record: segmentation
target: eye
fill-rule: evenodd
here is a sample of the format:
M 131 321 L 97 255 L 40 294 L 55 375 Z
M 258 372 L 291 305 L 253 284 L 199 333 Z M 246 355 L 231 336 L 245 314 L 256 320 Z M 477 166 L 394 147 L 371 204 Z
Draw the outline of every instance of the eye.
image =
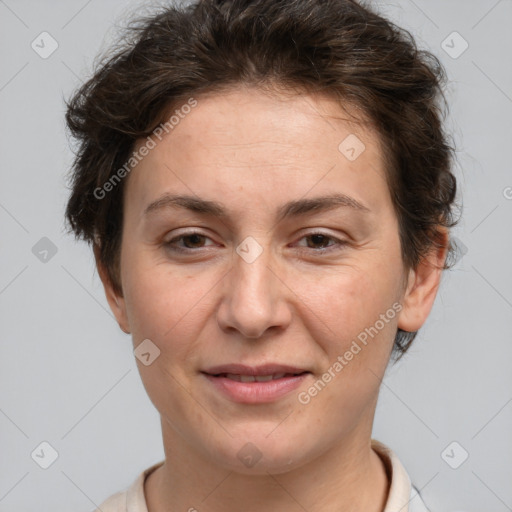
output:
M 164 243 L 166 249 L 174 252 L 189 253 L 193 252 L 197 249 L 207 248 L 206 241 L 211 239 L 201 232 L 192 231 L 184 233 Z M 348 244 L 347 241 L 336 238 L 328 234 L 320 232 L 315 232 L 303 236 L 300 240 L 306 240 L 306 246 L 298 244 L 301 249 L 313 249 L 314 252 L 321 253 L 329 252 L 333 250 L 339 250 Z M 215 244 L 208 244 L 211 246 Z
M 340 249 L 344 246 L 348 244 L 348 242 L 334 237 L 328 234 L 320 232 L 316 232 L 305 235 L 300 240 L 307 240 L 311 242 L 307 244 L 307 248 L 318 249 L 314 252 L 327 252 L 333 250 Z M 331 240 L 332 244 L 328 244 Z
M 165 247 L 169 250 L 176 252 L 192 252 L 196 249 L 200 249 L 205 247 L 204 242 L 207 240 L 211 240 L 207 236 L 199 232 L 188 232 L 180 235 L 164 243 Z M 183 242 L 184 245 L 178 245 L 178 242 Z

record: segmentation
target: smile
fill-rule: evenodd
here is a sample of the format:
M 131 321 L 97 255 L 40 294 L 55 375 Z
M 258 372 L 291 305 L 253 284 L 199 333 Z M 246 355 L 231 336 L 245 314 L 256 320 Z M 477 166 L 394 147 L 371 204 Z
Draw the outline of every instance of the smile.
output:
M 217 367 L 201 373 L 206 379 L 209 388 L 221 396 L 233 402 L 244 404 L 261 404 L 275 402 L 296 390 L 311 373 L 305 370 L 291 367 L 286 367 L 275 365 L 269 365 L 257 367 L 250 367 L 238 365 L 225 365 L 221 367 Z

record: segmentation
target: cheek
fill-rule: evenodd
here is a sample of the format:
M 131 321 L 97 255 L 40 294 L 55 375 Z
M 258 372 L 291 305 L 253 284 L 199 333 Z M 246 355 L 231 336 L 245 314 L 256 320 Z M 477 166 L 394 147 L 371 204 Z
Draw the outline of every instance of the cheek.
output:
M 308 388 L 304 389 L 299 398 L 305 413 L 311 414 L 326 431 L 326 437 L 339 435 L 339 429 L 347 431 L 356 426 L 365 414 L 370 414 L 380 387 L 380 383 L 388 363 L 396 329 L 397 313 L 393 307 L 395 295 L 394 287 L 379 283 L 373 275 L 363 273 L 353 274 L 347 272 L 336 279 L 325 280 L 324 293 L 311 294 L 308 305 L 310 324 L 307 328 L 313 334 L 317 325 L 315 341 L 324 354 L 322 370 Z
M 320 278 L 310 282 L 303 282 L 304 287 L 300 293 L 306 307 L 303 315 L 310 319 L 311 325 L 316 325 L 318 334 L 317 342 L 322 343 L 322 339 L 326 340 L 323 344 L 326 351 L 330 353 L 334 350 L 344 352 L 357 337 L 378 322 L 378 332 L 385 338 L 391 334 L 396 324 L 395 311 L 392 305 L 397 303 L 399 298 L 398 287 L 399 276 L 393 274 L 393 269 L 380 268 L 375 264 L 370 266 L 374 270 L 362 268 L 337 269 L 330 275 L 325 275 Z M 380 320 L 382 315 L 388 313 L 383 326 Z
M 135 346 L 145 339 L 150 339 L 160 350 L 159 363 L 172 367 L 179 373 L 185 370 L 185 365 L 193 364 L 195 358 L 200 350 L 198 346 L 200 335 L 212 313 L 215 288 L 223 274 L 206 269 L 193 274 L 178 266 L 171 267 L 159 258 L 154 258 L 144 251 L 134 252 L 126 255 L 124 263 L 123 285 L 128 316 L 132 330 L 133 342 Z
M 400 269 L 390 262 L 372 261 L 366 263 L 354 264 L 342 271 L 338 271 L 316 283 L 315 293 L 311 294 L 303 314 L 310 319 L 309 331 L 314 334 L 316 343 L 324 353 L 322 370 L 318 380 L 302 397 L 306 402 L 309 398 L 320 415 L 322 408 L 328 407 L 339 422 L 350 421 L 357 422 L 377 396 L 381 380 L 388 363 L 395 336 L 399 309 L 399 289 Z
M 134 347 L 147 338 L 159 349 L 159 354 L 150 365 L 146 366 L 140 360 L 136 360 L 143 384 L 152 402 L 160 412 L 173 411 L 174 418 L 169 418 L 179 432 L 183 425 L 176 418 L 190 417 L 198 426 L 205 422 L 188 392 L 188 373 L 201 349 L 198 341 L 210 308 L 208 292 L 216 281 L 205 276 L 192 278 L 187 274 L 145 261 L 127 258 L 124 279 L 125 297 L 132 333 Z

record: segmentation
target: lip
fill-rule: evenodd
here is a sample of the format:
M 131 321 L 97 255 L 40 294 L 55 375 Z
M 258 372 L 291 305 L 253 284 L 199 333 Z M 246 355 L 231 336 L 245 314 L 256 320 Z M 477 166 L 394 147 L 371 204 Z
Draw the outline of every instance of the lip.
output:
M 258 366 L 249 366 L 237 364 L 228 364 L 210 368 L 206 371 L 201 372 L 212 386 L 216 390 L 233 402 L 248 404 L 258 404 L 274 402 L 285 396 L 297 388 L 312 373 L 302 368 L 278 364 L 269 364 Z M 273 380 L 261 382 L 242 382 L 231 379 L 223 374 L 229 374 L 257 376 L 277 374 L 281 373 L 292 374 Z
M 233 374 L 257 376 L 274 374 L 279 373 L 287 373 L 298 374 L 309 371 L 304 368 L 296 367 L 274 363 L 256 366 L 250 366 L 238 364 L 228 364 L 215 366 L 203 371 L 203 372 L 211 375 L 216 375 L 224 373 L 229 373 Z

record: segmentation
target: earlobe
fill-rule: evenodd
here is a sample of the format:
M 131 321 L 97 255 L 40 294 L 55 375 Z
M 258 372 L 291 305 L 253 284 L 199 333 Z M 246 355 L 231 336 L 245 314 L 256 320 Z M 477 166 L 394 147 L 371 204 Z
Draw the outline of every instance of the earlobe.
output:
M 448 239 L 447 233 L 443 232 L 439 237 L 439 243 L 433 246 L 429 252 L 419 263 L 416 268 L 409 271 L 407 286 L 402 301 L 403 308 L 400 313 L 398 320 L 398 327 L 404 331 L 413 332 L 417 332 L 425 322 L 431 310 L 438 291 L 447 253 Z
M 111 281 L 106 270 L 99 257 L 99 247 L 95 244 L 94 251 L 96 265 L 100 279 L 103 285 L 107 301 L 122 331 L 127 334 L 131 334 L 128 319 L 125 300 L 122 294 L 117 291 Z

